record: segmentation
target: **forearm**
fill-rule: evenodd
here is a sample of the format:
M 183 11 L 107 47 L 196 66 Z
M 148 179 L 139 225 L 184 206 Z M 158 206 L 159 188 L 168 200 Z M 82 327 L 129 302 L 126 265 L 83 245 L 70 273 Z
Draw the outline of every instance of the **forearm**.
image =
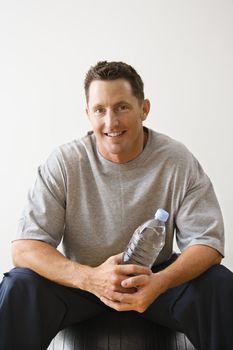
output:
M 29 268 L 44 277 L 59 284 L 75 288 L 87 289 L 87 273 L 91 268 L 91 267 L 79 264 L 68 259 L 56 249 L 47 243 L 35 240 L 19 240 L 12 243 L 12 254 L 13 264 L 17 267 L 24 267 Z
M 195 278 L 200 275 L 213 265 L 221 262 L 222 257 L 220 253 L 214 249 L 210 247 L 202 245 L 195 245 L 188 248 L 178 257 L 176 261 L 160 272 L 159 273 L 161 282 L 163 286 L 164 291 L 170 288 L 172 288 Z M 156 273 L 155 276 L 156 280 Z
M 100 265 L 96 267 L 92 267 L 74 262 L 66 258 L 57 250 L 55 248 L 44 242 L 33 240 L 19 240 L 14 242 L 13 241 L 12 252 L 13 262 L 15 266 L 29 268 L 44 277 L 57 283 L 70 287 L 83 289 L 95 295 L 100 298 L 107 293 L 108 290 L 127 291 L 121 286 L 121 282 L 129 275 L 135 275 L 139 274 L 147 275 L 151 275 L 151 272 L 149 268 L 137 265 L 120 265 L 122 253 L 110 257 Z

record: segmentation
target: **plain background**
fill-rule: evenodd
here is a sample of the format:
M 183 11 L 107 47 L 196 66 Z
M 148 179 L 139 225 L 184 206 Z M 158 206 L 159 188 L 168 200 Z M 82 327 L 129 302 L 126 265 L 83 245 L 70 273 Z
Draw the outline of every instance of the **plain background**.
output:
M 226 252 L 225 265 L 233 270 L 233 221 L 232 217 L 233 173 L 233 0 L 100 0 L 96 1 L 60 0 L 0 0 L 0 155 L 1 159 L 0 178 L 1 193 L 0 208 L 0 273 L 11 267 L 10 242 L 17 228 L 18 221 L 28 189 L 34 182 L 37 168 L 58 145 L 83 136 L 90 128 L 84 112 L 85 108 L 83 81 L 86 71 L 99 60 L 122 60 L 134 66 L 144 80 L 146 97 L 151 100 L 152 109 L 146 125 L 182 141 L 197 157 L 213 182 L 224 215 L 226 234 Z

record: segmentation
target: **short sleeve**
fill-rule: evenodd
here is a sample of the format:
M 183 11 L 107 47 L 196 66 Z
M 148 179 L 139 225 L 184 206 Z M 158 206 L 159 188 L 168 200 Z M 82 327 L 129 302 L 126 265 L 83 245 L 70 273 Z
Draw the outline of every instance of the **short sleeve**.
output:
M 187 190 L 176 216 L 176 230 L 177 244 L 181 251 L 190 246 L 199 244 L 209 246 L 217 250 L 224 256 L 224 227 L 223 220 L 219 204 L 217 199 L 211 182 L 207 175 L 206 175 L 198 161 L 193 156 L 189 174 L 189 182 Z
M 29 191 L 26 204 L 19 222 L 18 230 L 14 240 L 21 239 L 32 239 L 44 241 L 55 247 L 57 247 L 62 239 L 64 232 L 65 220 L 66 194 L 66 179 L 64 167 L 62 163 L 62 159 L 59 153 L 59 150 L 55 150 L 51 155 L 45 164 L 39 167 L 36 180 L 34 185 Z

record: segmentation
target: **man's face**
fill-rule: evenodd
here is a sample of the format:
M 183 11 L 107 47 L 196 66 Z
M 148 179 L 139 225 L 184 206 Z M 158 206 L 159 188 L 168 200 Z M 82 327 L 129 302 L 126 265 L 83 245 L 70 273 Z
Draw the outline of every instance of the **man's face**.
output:
M 91 83 L 89 89 L 89 98 L 86 111 L 96 137 L 98 149 L 102 156 L 108 160 L 119 163 L 125 163 L 137 157 L 142 152 L 144 139 L 143 128 L 142 123 L 146 118 L 149 112 L 150 104 L 148 100 L 144 100 L 142 103 L 133 95 L 130 83 L 124 79 L 115 79 L 117 80 L 107 81 L 96 80 Z

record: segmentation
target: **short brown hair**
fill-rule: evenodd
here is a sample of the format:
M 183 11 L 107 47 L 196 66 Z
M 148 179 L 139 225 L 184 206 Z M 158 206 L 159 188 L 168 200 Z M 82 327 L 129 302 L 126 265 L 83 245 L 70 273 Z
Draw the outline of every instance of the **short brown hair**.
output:
M 142 79 L 133 67 L 123 62 L 115 62 L 100 61 L 96 65 L 91 67 L 87 73 L 85 79 L 84 84 L 86 99 L 88 103 L 89 95 L 89 88 L 92 81 L 97 80 L 104 80 L 108 81 L 117 79 L 121 79 L 121 78 L 126 80 L 130 83 L 132 90 L 133 95 L 141 102 L 144 100 L 144 85 Z

